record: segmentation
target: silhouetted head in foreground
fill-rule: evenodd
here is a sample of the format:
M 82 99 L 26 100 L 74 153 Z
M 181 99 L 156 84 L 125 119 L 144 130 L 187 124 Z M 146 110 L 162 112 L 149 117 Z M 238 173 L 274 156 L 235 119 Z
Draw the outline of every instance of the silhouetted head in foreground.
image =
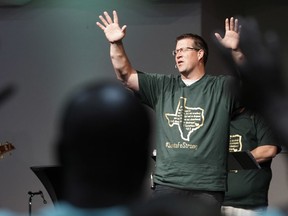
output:
M 148 111 L 138 100 L 131 91 L 127 90 L 122 84 L 117 81 L 112 81 L 109 80 L 95 83 L 85 86 L 73 94 L 63 110 L 57 152 L 59 161 L 63 168 L 63 179 L 64 199 L 74 205 L 83 208 L 109 207 L 109 206 L 126 204 L 136 199 L 142 190 L 142 184 L 147 170 L 149 155 L 150 133 L 150 119 Z

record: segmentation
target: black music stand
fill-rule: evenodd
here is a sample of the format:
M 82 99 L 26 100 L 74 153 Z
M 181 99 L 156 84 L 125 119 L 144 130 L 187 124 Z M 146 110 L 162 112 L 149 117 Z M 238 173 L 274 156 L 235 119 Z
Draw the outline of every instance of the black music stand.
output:
M 235 152 L 229 152 L 228 157 L 228 170 L 242 170 L 257 169 L 261 169 L 261 167 L 255 159 L 250 151 L 239 151 Z
M 62 185 L 61 179 L 62 171 L 62 167 L 60 166 L 33 166 L 29 168 L 35 173 L 35 174 L 39 179 L 44 186 L 48 193 L 53 203 L 55 203 L 63 198 Z

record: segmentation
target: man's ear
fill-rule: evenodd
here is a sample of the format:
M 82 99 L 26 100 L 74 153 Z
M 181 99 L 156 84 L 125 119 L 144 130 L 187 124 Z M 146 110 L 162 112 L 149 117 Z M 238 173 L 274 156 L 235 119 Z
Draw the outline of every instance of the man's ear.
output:
M 205 58 L 204 57 L 204 50 L 202 49 L 200 49 L 197 54 L 198 56 L 198 60 Z

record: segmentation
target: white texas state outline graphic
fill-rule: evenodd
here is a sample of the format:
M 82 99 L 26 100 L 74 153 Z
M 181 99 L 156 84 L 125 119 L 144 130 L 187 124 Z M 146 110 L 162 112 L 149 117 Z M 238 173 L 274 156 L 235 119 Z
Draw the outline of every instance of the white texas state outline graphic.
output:
M 176 126 L 174 125 L 178 126 L 179 131 L 183 140 L 188 141 L 190 140 L 190 137 L 191 133 L 203 126 L 204 122 L 204 111 L 202 108 L 198 107 L 187 107 L 186 104 L 187 98 L 181 97 L 180 97 L 176 110 L 176 112 L 172 114 L 170 113 L 166 113 L 165 116 L 168 121 L 168 125 L 171 127 Z

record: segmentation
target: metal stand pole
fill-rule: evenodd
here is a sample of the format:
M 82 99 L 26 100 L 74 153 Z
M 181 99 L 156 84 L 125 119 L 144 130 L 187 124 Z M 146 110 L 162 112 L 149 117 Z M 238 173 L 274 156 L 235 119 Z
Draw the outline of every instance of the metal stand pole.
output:
M 47 202 L 44 197 L 43 193 L 40 189 L 38 192 L 33 192 L 29 191 L 28 194 L 29 196 L 30 194 L 29 201 L 29 216 L 31 216 L 32 212 L 32 197 L 35 195 L 41 195 L 42 199 L 43 199 L 43 203 L 46 204 L 47 204 Z
M 29 194 L 29 192 L 27 193 L 30 195 L 29 200 L 29 216 L 31 216 L 32 208 L 32 197 L 35 195 L 33 193 Z

